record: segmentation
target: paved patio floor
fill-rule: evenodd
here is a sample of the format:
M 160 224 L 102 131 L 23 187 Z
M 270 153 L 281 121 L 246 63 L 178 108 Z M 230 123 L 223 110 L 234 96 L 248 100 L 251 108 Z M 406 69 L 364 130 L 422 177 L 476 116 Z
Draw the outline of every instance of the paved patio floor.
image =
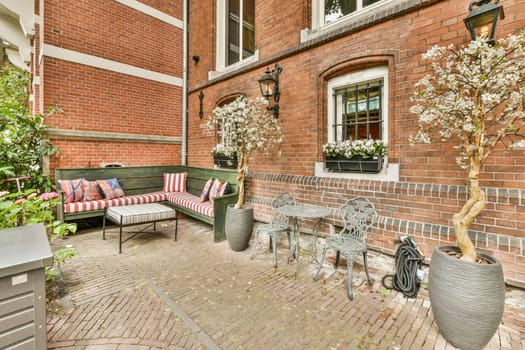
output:
M 455 349 L 440 336 L 433 319 L 427 291 L 421 288 L 417 299 L 407 299 L 397 292 L 382 293 L 381 277 L 393 270 L 393 260 L 371 251 L 369 261 L 373 282 L 372 287 L 366 283 L 359 258 L 354 267 L 354 301 L 348 301 L 346 294 L 346 271 L 344 267 L 335 272 L 328 266 L 322 270 L 326 278 L 314 282 L 311 275 L 316 266 L 306 253 L 301 260 L 297 278 L 293 276 L 294 266 L 286 264 L 288 252 L 283 241 L 278 250 L 279 266 L 273 271 L 271 253 L 266 252 L 267 245 L 260 244 L 256 257 L 250 261 L 251 246 L 244 252 L 232 252 L 226 242 L 214 243 L 210 226 L 191 219 L 182 219 L 179 223 L 179 240 L 173 241 L 173 222 L 158 224 L 157 232 L 142 234 L 125 243 L 122 254 L 118 254 L 118 228 L 111 226 L 106 242 L 101 239 L 101 228 L 81 231 L 60 244 L 73 244 L 78 252 L 76 257 L 62 267 L 63 309 L 48 311 L 48 348 L 53 349 L 308 349 Z M 509 288 L 503 322 L 486 349 L 525 349 L 525 291 Z

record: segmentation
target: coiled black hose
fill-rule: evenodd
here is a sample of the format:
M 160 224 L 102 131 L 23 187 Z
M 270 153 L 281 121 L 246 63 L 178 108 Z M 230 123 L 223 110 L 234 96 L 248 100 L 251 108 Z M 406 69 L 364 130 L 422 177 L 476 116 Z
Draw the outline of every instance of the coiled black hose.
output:
M 383 277 L 382 282 L 383 286 L 387 289 L 394 289 L 403 293 L 408 298 L 413 298 L 417 297 L 420 285 L 420 282 L 417 276 L 417 272 L 420 267 L 423 260 L 424 259 L 416 248 L 410 244 L 404 243 L 398 247 L 395 256 L 396 273 L 393 275 L 387 275 Z M 392 284 L 388 287 L 385 282 L 387 278 L 392 278 Z

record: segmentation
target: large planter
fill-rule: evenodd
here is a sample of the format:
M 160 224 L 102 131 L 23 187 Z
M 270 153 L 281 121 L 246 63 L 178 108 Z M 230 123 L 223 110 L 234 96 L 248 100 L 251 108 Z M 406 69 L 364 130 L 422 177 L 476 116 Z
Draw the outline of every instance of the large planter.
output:
M 215 156 L 213 158 L 214 160 L 214 164 L 219 167 L 222 168 L 227 168 L 236 169 L 237 167 L 237 158 L 235 157 L 219 156 Z
M 228 205 L 226 213 L 225 232 L 228 243 L 231 249 L 235 251 L 244 251 L 247 247 L 253 231 L 254 211 L 253 207 L 245 207 L 238 209 L 233 206 L 235 205 Z
M 437 247 L 432 254 L 429 277 L 429 292 L 432 311 L 441 334 L 449 343 L 463 350 L 478 350 L 483 348 L 490 340 L 497 330 L 502 318 L 504 308 L 505 286 L 502 266 L 498 261 L 491 257 L 481 254 L 479 256 L 491 263 L 485 264 L 474 264 L 449 255 L 442 251 L 447 250 L 459 251 L 458 247 Z
M 381 171 L 382 167 L 382 156 L 377 156 L 369 158 L 364 158 L 361 156 L 355 156 L 351 158 L 337 157 L 333 157 L 325 156 L 325 164 L 327 169 L 338 171 L 358 172 L 363 173 L 377 173 Z

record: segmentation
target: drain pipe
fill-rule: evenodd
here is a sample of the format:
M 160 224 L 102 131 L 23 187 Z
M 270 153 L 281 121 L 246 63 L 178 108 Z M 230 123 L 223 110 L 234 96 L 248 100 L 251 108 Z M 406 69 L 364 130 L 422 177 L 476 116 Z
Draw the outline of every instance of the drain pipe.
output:
M 187 61 L 188 55 L 188 16 L 189 12 L 188 7 L 188 0 L 184 0 L 183 3 L 183 56 L 182 99 L 182 135 L 181 158 L 181 165 L 187 165 L 187 134 L 188 114 L 187 110 L 188 100 L 188 95 L 187 97 L 188 89 L 187 83 L 188 77 L 188 65 Z

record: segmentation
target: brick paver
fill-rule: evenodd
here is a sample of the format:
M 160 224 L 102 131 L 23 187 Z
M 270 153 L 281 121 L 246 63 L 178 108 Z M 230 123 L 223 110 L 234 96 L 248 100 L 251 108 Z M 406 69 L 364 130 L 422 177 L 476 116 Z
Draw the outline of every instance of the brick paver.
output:
M 302 258 L 298 275 L 294 278 L 294 266 L 286 263 L 288 253 L 284 244 L 279 247 L 279 267 L 274 271 L 272 267 L 272 255 L 261 248 L 253 260 L 248 259 L 251 251 L 234 252 L 229 249 L 227 242 L 213 243 L 211 227 L 190 218 L 179 221 L 179 239 L 175 242 L 170 235 L 172 227 L 159 228 L 159 232 L 140 235 L 125 243 L 124 254 L 118 254 L 118 230 L 113 227 L 108 232 L 108 241 L 101 240 L 101 230 L 88 230 L 71 237 L 68 242 L 76 247 L 79 255 L 62 267 L 63 279 L 67 294 L 64 300 L 65 310 L 57 314 L 48 314 L 48 348 L 53 349 L 149 349 L 454 349 L 440 336 L 432 316 L 427 291 L 422 289 L 416 299 L 407 299 L 394 290 L 382 297 L 381 277 L 393 269 L 393 260 L 370 252 L 369 263 L 374 284 L 367 286 L 359 261 L 354 266 L 354 301 L 348 301 L 346 294 L 346 271 L 341 269 L 330 276 L 333 269 L 327 266 L 322 272 L 327 278 L 314 282 L 311 276 L 316 267 L 307 256 Z M 509 293 L 503 323 L 486 349 L 525 349 L 524 291 L 512 289 Z

